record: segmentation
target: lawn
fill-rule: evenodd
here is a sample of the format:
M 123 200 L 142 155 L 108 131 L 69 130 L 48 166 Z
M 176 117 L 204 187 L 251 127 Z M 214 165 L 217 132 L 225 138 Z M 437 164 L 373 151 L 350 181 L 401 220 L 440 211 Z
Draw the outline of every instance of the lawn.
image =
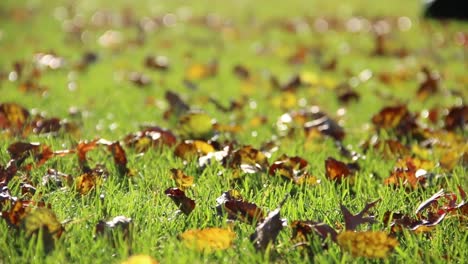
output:
M 299 1 L 140 1 L 131 5 L 122 0 L 76 1 L 3 0 L 0 4 L 0 256 L 0 263 L 147 263 L 297 263 L 306 262 L 329 263 L 363 262 L 412 263 L 467 263 L 467 225 L 468 105 L 468 24 L 455 21 L 435 21 L 423 19 L 419 1 L 394 1 L 384 7 L 371 1 Z

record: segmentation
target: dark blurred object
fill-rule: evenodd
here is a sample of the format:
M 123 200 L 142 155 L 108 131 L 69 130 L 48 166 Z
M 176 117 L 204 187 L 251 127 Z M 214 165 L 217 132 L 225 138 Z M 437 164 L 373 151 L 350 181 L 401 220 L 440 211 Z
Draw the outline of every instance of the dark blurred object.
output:
M 468 0 L 426 0 L 425 2 L 426 8 L 425 6 L 424 16 L 428 18 L 439 19 L 451 19 L 464 20 L 468 21 Z

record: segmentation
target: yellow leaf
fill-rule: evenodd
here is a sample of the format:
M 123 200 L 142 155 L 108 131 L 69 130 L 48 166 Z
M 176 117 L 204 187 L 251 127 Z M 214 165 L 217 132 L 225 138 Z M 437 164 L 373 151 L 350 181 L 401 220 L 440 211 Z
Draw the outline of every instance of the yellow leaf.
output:
M 158 264 L 158 261 L 157 261 L 150 256 L 141 254 L 139 255 L 134 255 L 130 257 L 126 260 L 121 263 L 122 264 Z
M 236 236 L 234 232 L 228 229 L 216 228 L 205 228 L 207 229 L 194 230 L 190 230 L 182 233 L 179 237 L 183 242 L 186 246 L 201 251 L 210 252 L 218 250 L 224 250 L 228 248 L 232 245 L 232 242 Z
M 180 117 L 179 132 L 181 136 L 187 139 L 206 139 L 210 138 L 213 134 L 213 124 L 214 122 L 212 118 L 206 114 L 202 112 L 192 112 L 187 114 Z
M 171 169 L 172 177 L 173 180 L 175 180 L 177 187 L 182 190 L 185 190 L 193 185 L 194 179 L 192 176 L 189 176 L 185 174 L 184 173 L 182 170 L 178 169 Z
M 32 235 L 32 234 L 37 232 L 41 229 L 47 229 L 45 232 L 57 238 L 62 234 L 63 230 L 62 224 L 58 221 L 54 212 L 47 208 L 40 207 L 36 208 L 26 215 L 26 216 L 23 220 L 22 225 L 28 235 Z
M 380 231 L 376 231 L 356 232 L 347 230 L 341 233 L 337 236 L 337 241 L 341 248 L 346 251 L 351 253 L 355 257 L 360 256 L 370 258 L 384 258 L 398 245 L 398 241 L 394 238 L 390 237 L 384 232 Z

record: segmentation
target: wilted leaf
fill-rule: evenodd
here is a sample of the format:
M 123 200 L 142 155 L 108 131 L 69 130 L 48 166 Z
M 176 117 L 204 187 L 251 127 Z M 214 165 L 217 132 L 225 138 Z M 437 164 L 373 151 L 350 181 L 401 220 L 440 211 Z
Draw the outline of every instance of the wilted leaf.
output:
M 365 151 L 367 151 L 372 148 L 372 149 L 381 153 L 384 158 L 389 159 L 406 156 L 410 154 L 410 150 L 398 140 L 389 139 L 387 140 L 379 140 L 378 137 L 373 137 L 372 139 L 368 141 L 362 146 Z
M 183 191 L 177 188 L 169 188 L 165 190 L 165 194 L 173 200 L 174 202 L 178 207 L 184 214 L 188 215 L 192 212 L 195 207 L 195 201 L 187 197 Z
M 337 242 L 343 250 L 351 253 L 354 257 L 379 258 L 384 258 L 399 244 L 396 239 L 388 236 L 385 232 L 379 231 L 374 231 L 358 232 L 347 230 L 337 235 Z
M 176 183 L 177 187 L 183 191 L 192 186 L 193 186 L 194 181 L 194 177 L 186 175 L 182 170 L 173 168 L 172 170 L 171 168 L 172 178 Z
M 267 218 L 261 223 L 257 226 L 255 231 L 250 237 L 250 239 L 253 243 L 255 248 L 262 251 L 266 250 L 269 244 L 274 243 L 279 233 L 283 228 L 286 224 L 286 220 L 280 218 L 280 210 L 282 206 L 286 200 L 286 198 L 279 204 L 278 208 L 268 214 Z
M 203 229 L 189 230 L 179 235 L 179 239 L 181 239 L 186 246 L 193 249 L 205 252 L 211 252 L 219 250 L 223 250 L 227 249 L 232 246 L 232 241 L 235 239 L 236 235 L 234 232 L 228 229 L 216 228 L 207 228 Z
M 365 216 L 371 208 L 375 206 L 380 200 L 381 199 L 379 199 L 375 201 L 367 204 L 366 205 L 362 211 L 355 215 L 351 214 L 349 210 L 343 205 L 340 206 L 345 222 L 346 231 L 347 230 L 356 230 L 356 229 L 360 224 L 367 223 L 371 223 L 375 222 L 374 217 L 375 216 Z

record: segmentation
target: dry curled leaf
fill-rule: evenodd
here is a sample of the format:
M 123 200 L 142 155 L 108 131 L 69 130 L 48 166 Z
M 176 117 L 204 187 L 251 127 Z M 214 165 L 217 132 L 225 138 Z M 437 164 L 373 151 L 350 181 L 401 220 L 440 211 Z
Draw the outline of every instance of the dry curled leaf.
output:
M 227 249 L 231 247 L 232 243 L 236 236 L 236 235 L 233 231 L 229 229 L 217 228 L 207 228 L 203 229 L 188 230 L 178 236 L 187 247 L 200 251 L 207 252 L 213 252 L 219 250 L 223 250 Z

